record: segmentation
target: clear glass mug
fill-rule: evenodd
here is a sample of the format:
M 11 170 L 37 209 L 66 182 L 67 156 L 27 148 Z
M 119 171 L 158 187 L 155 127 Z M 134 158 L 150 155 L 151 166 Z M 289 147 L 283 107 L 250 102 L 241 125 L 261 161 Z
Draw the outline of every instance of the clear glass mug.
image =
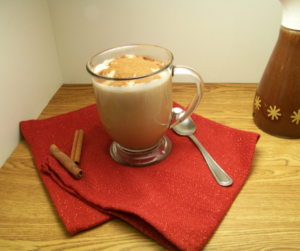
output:
M 87 63 L 86 68 L 92 79 L 98 112 L 102 123 L 107 132 L 113 140 L 110 149 L 111 155 L 115 161 L 124 165 L 135 166 L 144 166 L 156 163 L 166 158 L 170 152 L 172 147 L 171 141 L 165 134 L 166 130 L 171 128 L 184 120 L 191 115 L 198 105 L 202 97 L 204 90 L 204 83 L 201 77 L 197 72 L 190 68 L 185 66 L 173 66 L 173 54 L 165 48 L 153 45 L 139 44 L 135 45 L 129 45 L 112 48 L 99 53 L 92 57 Z M 99 66 L 106 60 L 119 57 L 125 55 L 138 55 L 154 59 L 164 63 L 164 67 L 147 75 L 128 78 L 111 78 L 98 75 L 99 71 Z M 185 114 L 173 123 L 175 117 L 172 111 L 173 102 L 172 97 L 172 76 L 184 74 L 192 76 L 196 83 L 197 91 L 191 102 L 185 110 Z M 134 81 L 138 81 L 139 84 L 129 85 Z M 149 77 L 155 79 L 149 82 Z M 128 85 L 121 85 L 126 82 Z

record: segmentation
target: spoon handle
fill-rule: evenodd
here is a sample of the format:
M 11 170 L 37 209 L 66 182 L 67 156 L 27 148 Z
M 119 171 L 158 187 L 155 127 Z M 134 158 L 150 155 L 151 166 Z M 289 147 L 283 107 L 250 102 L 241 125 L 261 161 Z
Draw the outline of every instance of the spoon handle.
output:
M 213 175 L 218 183 L 222 186 L 230 186 L 233 182 L 232 180 L 226 173 L 214 160 L 202 145 L 194 135 L 191 135 L 189 136 L 197 146 L 205 159 L 210 170 Z

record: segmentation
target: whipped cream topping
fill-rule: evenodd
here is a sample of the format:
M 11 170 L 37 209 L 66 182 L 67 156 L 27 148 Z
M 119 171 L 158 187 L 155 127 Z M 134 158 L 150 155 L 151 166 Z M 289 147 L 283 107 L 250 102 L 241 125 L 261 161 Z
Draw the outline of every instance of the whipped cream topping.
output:
M 148 75 L 161 69 L 166 65 L 163 62 L 147 57 L 129 54 L 125 55 L 119 57 L 106 60 L 101 64 L 97 65 L 94 71 L 98 75 L 110 78 L 131 78 Z M 135 79 L 128 81 L 106 81 L 101 84 L 116 86 L 131 86 L 137 84 L 150 82 L 156 79 L 160 79 L 162 77 L 167 73 L 162 72 L 161 73 L 147 77 L 139 79 Z

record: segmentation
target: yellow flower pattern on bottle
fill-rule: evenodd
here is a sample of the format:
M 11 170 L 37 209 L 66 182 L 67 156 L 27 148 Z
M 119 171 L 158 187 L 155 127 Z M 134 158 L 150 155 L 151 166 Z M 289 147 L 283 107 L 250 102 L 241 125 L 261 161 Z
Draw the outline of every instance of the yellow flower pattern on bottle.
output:
M 255 97 L 255 102 L 254 103 L 255 109 L 259 110 L 259 109 L 261 106 L 260 101 L 261 103 L 260 97 L 258 96 Z
M 296 124 L 299 124 L 300 118 L 300 110 L 299 108 L 298 113 L 296 113 L 296 111 L 293 112 L 294 116 L 292 114 L 291 118 L 294 119 L 291 121 L 293 122 L 291 123 L 296 122 Z
M 271 118 L 273 121 L 275 117 L 277 121 L 279 118 L 277 117 L 282 115 L 279 113 L 280 109 L 277 109 L 276 111 L 276 106 L 274 106 L 274 109 L 271 105 L 270 108 L 271 109 L 266 110 L 269 112 L 268 117 L 272 116 L 271 117 Z

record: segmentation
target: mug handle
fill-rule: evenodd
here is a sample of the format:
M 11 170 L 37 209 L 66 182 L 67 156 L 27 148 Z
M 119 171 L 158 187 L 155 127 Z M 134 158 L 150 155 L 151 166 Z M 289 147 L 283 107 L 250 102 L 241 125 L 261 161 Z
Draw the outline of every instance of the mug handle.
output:
M 184 109 L 185 111 L 184 115 L 176 120 L 174 123 L 169 126 L 170 130 L 172 128 L 183 121 L 187 118 L 192 114 L 199 104 L 204 92 L 204 82 L 202 78 L 196 71 L 189 67 L 185 66 L 177 65 L 179 66 L 173 66 L 172 72 L 172 76 L 179 75 L 187 75 L 192 76 L 195 81 L 196 81 L 197 91 L 194 97 L 189 105 Z M 173 113 L 172 117 L 176 117 Z

